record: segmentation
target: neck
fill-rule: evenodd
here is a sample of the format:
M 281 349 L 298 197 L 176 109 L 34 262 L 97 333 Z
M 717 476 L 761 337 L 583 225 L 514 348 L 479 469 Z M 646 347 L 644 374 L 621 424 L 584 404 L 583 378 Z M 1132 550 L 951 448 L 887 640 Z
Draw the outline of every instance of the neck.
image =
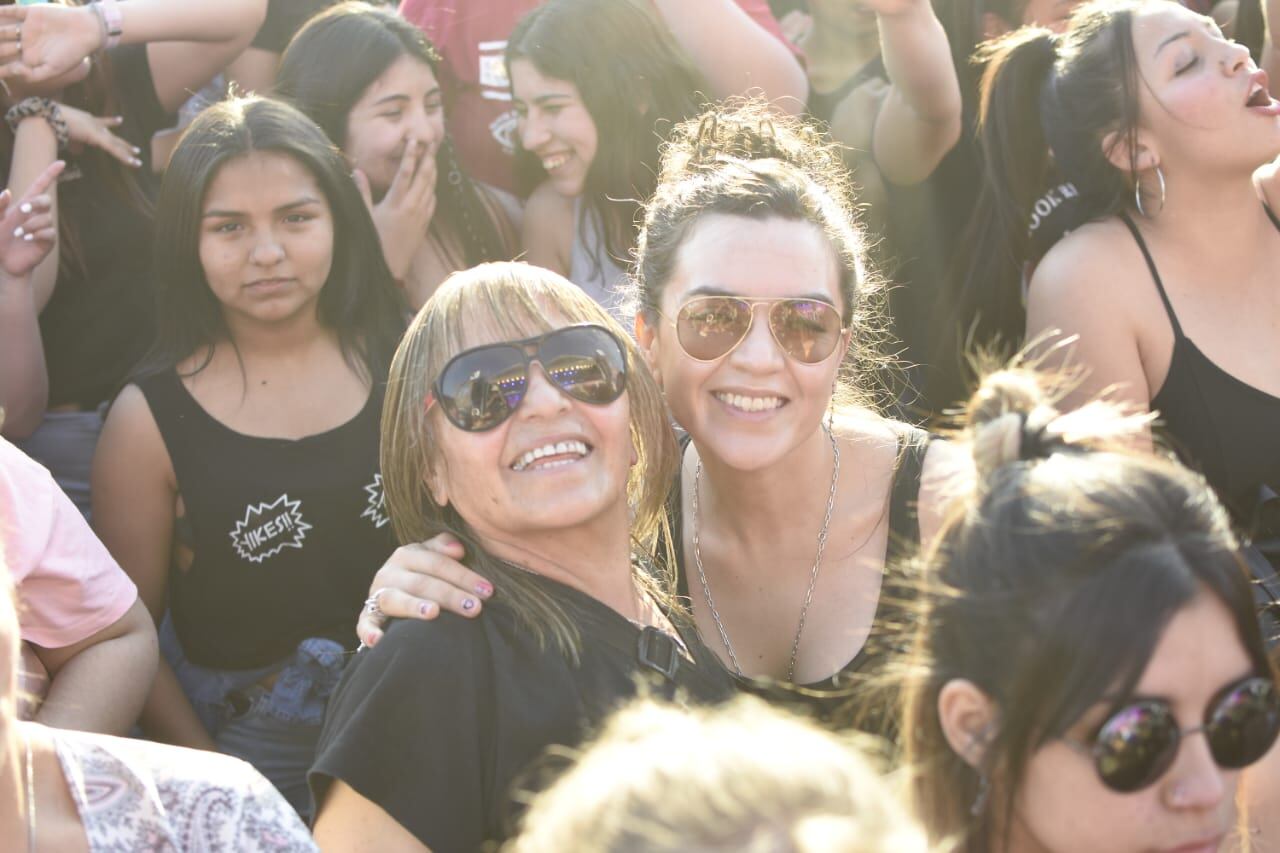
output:
M 753 550 L 777 546 L 779 530 L 816 530 L 815 515 L 822 512 L 828 502 L 834 463 L 831 440 L 826 430 L 819 428 L 795 449 L 767 468 L 748 471 L 733 468 L 698 448 L 703 467 L 699 498 L 701 522 L 705 525 L 711 524 L 724 535 Z M 693 482 L 689 478 L 686 488 L 692 488 Z
M 282 321 L 267 323 L 261 323 L 230 315 L 226 319 L 229 336 L 242 356 L 249 359 L 261 358 L 272 359 L 304 358 L 319 344 L 328 343 L 336 339 L 335 333 L 321 325 L 315 310 L 309 310 Z
M 1160 209 L 1158 192 L 1149 200 L 1144 194 L 1144 205 L 1154 213 L 1150 219 L 1136 218 L 1149 232 L 1172 244 L 1185 247 L 1185 257 L 1201 258 L 1205 267 L 1212 265 L 1227 274 L 1242 263 L 1251 264 L 1255 262 L 1264 240 L 1270 239 L 1276 230 L 1265 212 L 1258 192 L 1250 177 L 1211 175 L 1180 174 L 1176 179 L 1168 182 L 1164 207 Z
M 815 18 L 812 29 L 800 45 L 808 60 L 811 73 L 817 70 L 825 82 L 837 77 L 836 83 L 849 77 L 877 56 L 880 50 L 878 28 L 869 28 L 852 30 L 838 27 L 828 22 Z
M 625 617 L 634 620 L 639 618 L 638 598 L 632 574 L 629 512 L 624 501 L 618 510 L 579 526 L 523 536 L 516 542 L 510 535 L 477 533 L 480 544 L 491 555 L 590 595 Z

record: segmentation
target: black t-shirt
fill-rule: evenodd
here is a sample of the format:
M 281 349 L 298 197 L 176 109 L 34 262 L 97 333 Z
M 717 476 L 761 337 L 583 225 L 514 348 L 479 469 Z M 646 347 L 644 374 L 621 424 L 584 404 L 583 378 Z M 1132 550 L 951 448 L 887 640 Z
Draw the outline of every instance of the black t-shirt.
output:
M 381 808 L 436 853 L 477 850 L 485 841 L 501 841 L 512 832 L 515 813 L 512 792 L 537 786 L 532 772 L 549 745 L 577 746 L 604 717 L 636 692 L 637 680 L 652 680 L 655 695 L 711 702 L 727 698 L 734 692 L 729 678 L 687 626 L 680 631 L 694 662 L 679 656 L 672 641 L 652 628 L 640 629 L 601 602 L 552 580 L 538 578 L 582 632 L 582 650 L 576 666 L 551 643 L 543 650 L 511 611 L 495 598 L 481 619 L 469 620 L 446 613 L 435 620 L 394 622 L 377 646 L 356 655 L 332 698 L 309 780 L 316 805 L 321 804 L 332 779 L 339 779 Z M 671 678 L 657 673 L 675 654 L 679 662 Z M 648 643 L 648 665 L 640 660 L 640 640 Z
M 153 342 L 155 326 L 153 293 L 150 287 L 153 226 L 151 214 L 109 187 L 97 151 L 81 158 L 82 177 L 60 183 L 57 192 L 64 216 L 71 219 L 79 243 L 73 259 L 63 252 L 54 293 L 39 317 L 49 380 L 49 406 L 72 404 L 89 409 L 112 397 Z M 175 125 L 177 116 L 166 112 L 158 100 L 144 44 L 113 48 L 110 59 L 119 112 L 126 120 L 115 132 L 143 150 L 143 166 L 136 172 L 142 195 L 153 198 L 157 183 L 150 170 L 150 140 L 157 131 Z

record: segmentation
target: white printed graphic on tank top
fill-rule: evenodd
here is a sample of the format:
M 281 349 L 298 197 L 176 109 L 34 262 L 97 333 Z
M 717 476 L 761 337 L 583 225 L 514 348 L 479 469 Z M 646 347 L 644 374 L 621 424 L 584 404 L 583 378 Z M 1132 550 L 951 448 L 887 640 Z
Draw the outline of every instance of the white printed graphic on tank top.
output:
M 312 526 L 303 520 L 300 501 L 290 500 L 286 492 L 270 503 L 264 502 L 247 506 L 244 519 L 238 522 L 229 535 L 237 552 L 242 559 L 256 563 L 261 563 L 286 548 L 302 548 L 306 533 Z
M 376 528 L 381 528 L 389 522 L 389 518 L 386 513 L 385 496 L 381 474 L 376 472 L 373 482 L 363 487 L 368 496 L 368 506 L 361 514 L 361 518 L 369 518 Z

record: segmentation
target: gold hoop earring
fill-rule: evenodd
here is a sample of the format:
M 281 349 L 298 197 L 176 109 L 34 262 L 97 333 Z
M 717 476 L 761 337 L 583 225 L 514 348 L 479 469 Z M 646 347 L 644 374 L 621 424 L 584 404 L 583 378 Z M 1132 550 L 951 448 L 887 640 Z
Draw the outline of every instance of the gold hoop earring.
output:
M 1159 207 L 1154 214 L 1149 214 L 1144 208 L 1142 198 L 1142 188 L 1140 175 L 1135 171 L 1135 205 L 1139 213 L 1145 218 L 1152 218 L 1162 212 L 1166 199 L 1166 182 L 1162 170 L 1158 164 L 1154 168 L 1158 180 L 1159 190 Z

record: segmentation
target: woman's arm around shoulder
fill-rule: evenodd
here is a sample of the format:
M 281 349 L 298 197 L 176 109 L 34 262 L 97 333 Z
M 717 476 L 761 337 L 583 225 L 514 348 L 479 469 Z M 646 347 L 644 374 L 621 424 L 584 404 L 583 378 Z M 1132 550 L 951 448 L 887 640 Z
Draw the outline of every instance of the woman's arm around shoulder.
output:
M 560 194 L 549 183 L 543 182 L 531 195 L 526 203 L 522 233 L 522 241 L 526 260 L 532 264 L 549 269 L 567 277 L 570 271 L 574 231 L 573 200 Z
M 1067 235 L 1046 254 L 1033 273 L 1027 293 L 1027 341 L 1045 352 L 1044 366 L 1081 370 L 1080 384 L 1068 397 L 1064 405 L 1080 405 L 1106 392 L 1111 399 L 1147 409 L 1151 394 L 1140 346 L 1141 325 L 1156 318 L 1148 317 L 1156 290 L 1132 236 L 1118 219 L 1088 224 Z

